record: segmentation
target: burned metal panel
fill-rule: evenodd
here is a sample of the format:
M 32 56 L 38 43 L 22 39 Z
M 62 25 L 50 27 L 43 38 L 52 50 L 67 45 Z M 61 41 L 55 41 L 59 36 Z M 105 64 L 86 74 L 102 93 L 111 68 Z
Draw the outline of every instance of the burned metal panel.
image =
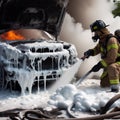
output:
M 29 29 L 38 29 L 46 31 L 54 36 L 60 35 L 59 34 L 64 17 L 66 10 L 67 5 L 69 1 L 70 0 L 0 0 L 0 32 L 1 34 L 5 32 L 6 31 L 13 29 L 18 29 L 22 28 Z

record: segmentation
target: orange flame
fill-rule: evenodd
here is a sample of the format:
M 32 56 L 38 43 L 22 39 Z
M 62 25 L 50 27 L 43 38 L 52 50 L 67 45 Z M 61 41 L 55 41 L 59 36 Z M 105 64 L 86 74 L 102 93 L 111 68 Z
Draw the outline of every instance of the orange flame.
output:
M 1 35 L 0 36 L 1 39 L 4 40 L 25 40 L 25 38 L 21 35 L 18 33 L 17 32 L 17 31 L 12 30 L 10 31 L 9 31 Z

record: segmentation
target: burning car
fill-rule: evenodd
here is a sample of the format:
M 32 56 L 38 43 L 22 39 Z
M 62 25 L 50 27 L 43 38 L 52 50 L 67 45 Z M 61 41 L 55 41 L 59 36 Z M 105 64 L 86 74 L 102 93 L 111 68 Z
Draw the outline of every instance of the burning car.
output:
M 75 46 L 71 44 L 58 40 L 57 41 L 57 36 L 59 35 L 60 30 L 65 13 L 66 8 L 68 1 L 66 0 L 35 0 L 37 1 L 29 0 L 7 0 L 1 2 L 0 13 L 1 18 L 0 21 L 0 31 L 1 35 L 0 36 L 1 40 L 0 45 L 0 73 L 1 87 L 7 87 L 8 83 L 12 85 L 13 83 L 17 82 L 19 85 L 23 94 L 26 89 L 28 89 L 31 94 L 31 92 L 33 85 L 37 80 L 38 85 L 40 81 L 44 81 L 44 85 L 45 85 L 47 80 L 48 81 L 59 80 L 59 79 L 62 75 L 65 69 L 69 68 L 77 62 L 77 52 Z M 16 29 L 36 29 L 43 30 L 54 36 L 56 40 L 40 39 L 27 39 L 23 36 L 20 34 L 18 34 Z M 49 7 L 48 8 L 48 4 L 45 3 L 49 3 Z

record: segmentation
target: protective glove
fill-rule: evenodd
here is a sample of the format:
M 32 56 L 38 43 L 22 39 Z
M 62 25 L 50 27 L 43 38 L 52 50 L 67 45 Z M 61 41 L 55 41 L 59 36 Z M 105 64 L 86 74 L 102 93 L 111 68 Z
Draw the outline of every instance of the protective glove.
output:
M 94 51 L 93 50 L 89 50 L 85 52 L 84 51 L 84 55 L 87 59 L 88 58 L 93 55 L 94 55 Z
M 118 84 L 116 85 L 111 85 L 111 92 L 117 92 L 115 93 L 119 92 L 119 85 Z
M 90 69 L 94 72 L 97 72 L 98 71 L 103 67 L 101 63 L 99 62 L 98 64 L 94 65 L 92 69 Z

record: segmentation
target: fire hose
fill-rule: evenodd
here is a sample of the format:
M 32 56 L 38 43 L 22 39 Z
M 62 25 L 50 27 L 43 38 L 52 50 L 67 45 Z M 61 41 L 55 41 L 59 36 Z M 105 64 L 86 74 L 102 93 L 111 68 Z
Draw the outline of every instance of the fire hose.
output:
M 71 118 L 58 118 L 57 116 L 53 116 L 43 111 L 34 110 L 30 110 L 24 111 L 24 118 L 20 119 L 23 120 L 25 119 L 30 120 L 64 120 L 62 119 L 67 120 L 97 120 L 112 119 L 120 119 L 120 112 L 120 108 L 118 109 L 119 111 L 109 112 L 108 111 L 113 103 L 120 98 L 120 94 L 117 95 L 111 98 L 101 110 L 101 113 L 97 115 L 91 116 L 90 117 L 78 118 L 74 115 L 72 111 L 72 107 L 74 106 L 74 103 L 70 105 L 67 109 L 67 112 L 70 117 Z M 55 111 L 54 112 L 55 114 Z M 13 119 L 13 116 L 12 117 Z
M 81 82 L 92 72 L 94 71 L 92 69 L 89 71 L 83 76 L 75 83 L 75 86 L 78 87 Z M 86 56 L 84 56 L 80 59 L 83 61 L 85 60 Z
M 119 111 L 116 111 L 108 113 L 107 112 L 110 108 L 113 103 L 120 98 L 120 94 L 119 94 L 115 96 L 110 99 L 103 108 L 102 107 L 101 113 L 100 115 L 96 115 L 91 117 L 77 118 L 76 117 L 71 111 L 72 108 L 74 104 L 70 105 L 67 110 L 68 114 L 73 118 L 64 119 L 67 120 L 97 120 L 112 119 L 120 119 L 120 109 L 119 107 Z M 44 120 L 46 117 L 46 119 L 47 120 L 63 120 L 63 118 L 58 118 L 56 117 L 57 118 L 52 118 L 48 116 L 42 114 L 43 117 L 44 115 L 45 117 L 45 118 L 39 118 L 41 116 L 41 114 L 42 113 L 40 113 L 33 111 L 27 111 L 25 114 L 25 118 L 29 119 L 30 120 Z M 39 117 L 37 119 L 35 116 Z
M 72 104 L 72 105 L 68 107 L 67 111 L 70 116 L 74 118 L 70 119 L 71 120 L 96 120 L 111 119 L 120 119 L 120 108 L 118 109 L 119 111 L 116 111 L 108 113 L 107 112 L 110 108 L 113 103 L 120 98 L 120 94 L 119 94 L 115 96 L 110 99 L 103 108 L 102 107 L 101 114 L 100 115 L 96 115 L 91 117 L 77 118 L 76 117 L 71 111 L 72 108 L 74 104 Z
M 7 110 L 9 111 L 0 112 L 0 117 L 8 117 L 12 119 L 12 120 L 16 119 L 14 120 L 25 120 L 23 119 L 30 120 L 64 120 L 62 119 L 69 120 L 97 120 L 112 119 L 118 119 L 120 120 L 120 107 L 117 109 L 112 110 L 114 111 L 109 112 L 110 109 L 114 102 L 116 102 L 119 98 L 120 100 L 120 94 L 115 95 L 117 96 L 112 97 L 100 111 L 101 111 L 100 114 L 94 115 L 93 117 L 93 115 L 89 117 L 79 118 L 74 115 L 72 109 L 74 105 L 74 103 L 70 105 L 67 109 L 67 112 L 70 117 L 71 118 L 60 118 L 56 116 L 61 114 L 60 113 L 60 112 L 56 110 L 57 111 L 53 111 L 49 113 L 49 112 L 41 110 L 42 109 L 27 110 L 21 109 Z M 22 113 L 22 118 L 21 116 Z
M 109 100 L 103 108 L 102 107 L 101 114 L 100 115 L 96 115 L 91 117 L 77 118 L 72 114 L 71 110 L 74 104 L 70 105 L 67 110 L 68 114 L 73 118 L 64 119 L 67 120 L 97 120 L 112 119 L 120 119 L 120 111 L 110 112 L 112 113 L 107 113 L 107 112 L 113 103 L 120 98 L 120 94 L 119 94 L 115 96 Z M 33 111 L 27 111 L 25 114 L 25 115 L 24 119 L 26 116 L 27 119 L 32 120 L 45 120 L 43 119 L 48 120 L 62 120 L 65 118 L 58 118 L 56 117 L 57 118 L 52 118 L 48 116 L 42 114 L 42 115 L 43 116 L 45 116 L 45 118 L 39 118 L 41 115 L 41 114 L 42 113 L 40 113 Z M 40 116 L 37 118 L 34 116 L 36 116 Z
M 101 113 L 102 114 L 104 114 L 109 110 L 113 103 L 119 99 L 120 99 L 120 94 L 119 94 L 115 96 L 108 101 L 106 105 L 102 108 Z
M 91 70 L 89 71 L 77 81 L 75 85 L 78 87 L 81 82 L 93 71 Z

